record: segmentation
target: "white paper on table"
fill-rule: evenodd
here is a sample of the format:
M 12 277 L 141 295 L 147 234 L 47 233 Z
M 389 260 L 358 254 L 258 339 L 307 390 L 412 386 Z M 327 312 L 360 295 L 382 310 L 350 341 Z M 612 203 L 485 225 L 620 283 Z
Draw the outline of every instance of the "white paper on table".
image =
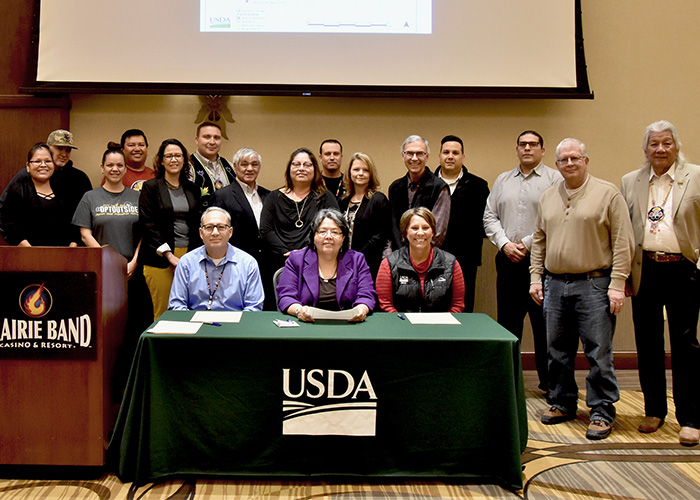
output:
M 315 320 L 333 320 L 346 321 L 354 317 L 359 311 L 358 306 L 351 309 L 339 311 L 330 311 L 313 307 L 309 307 L 309 312 L 314 319 Z
M 148 333 L 165 334 L 194 334 L 198 331 L 202 324 L 203 323 L 196 323 L 177 321 L 159 320 L 152 328 L 148 330 Z
M 298 327 L 299 327 L 299 325 L 296 321 L 289 319 L 284 320 L 280 319 L 277 319 L 272 322 L 276 325 L 281 328 Z
M 242 315 L 242 311 L 197 311 L 190 320 L 191 322 L 210 323 L 239 323 Z
M 447 325 L 457 325 L 461 324 L 455 316 L 451 314 L 453 313 L 439 312 L 427 313 L 406 313 L 405 315 L 408 320 L 413 324 Z

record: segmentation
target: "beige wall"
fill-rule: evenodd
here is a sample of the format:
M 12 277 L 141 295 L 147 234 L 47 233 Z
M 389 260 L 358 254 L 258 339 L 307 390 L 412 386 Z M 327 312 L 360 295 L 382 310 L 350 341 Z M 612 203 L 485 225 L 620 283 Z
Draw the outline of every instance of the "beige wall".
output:
M 229 138 L 222 150 L 228 159 L 239 147 L 252 147 L 264 155 L 260 183 L 271 189 L 281 184 L 283 168 L 291 151 L 302 145 L 316 150 L 320 141 L 331 136 L 340 139 L 347 154 L 363 150 L 376 160 L 384 188 L 405 172 L 398 150 L 404 138 L 413 132 L 425 136 L 434 148 L 430 166 L 435 166 L 440 139 L 447 134 L 459 134 L 465 141 L 468 168 L 492 184 L 499 172 L 516 166 L 514 151 L 515 137 L 524 129 L 535 128 L 546 138 L 546 163 L 553 164 L 554 147 L 564 137 L 577 137 L 588 145 L 591 173 L 618 184 L 622 174 L 637 167 L 642 160 L 641 142 L 644 127 L 652 121 L 665 118 L 675 123 L 685 144 L 683 150 L 690 161 L 700 162 L 700 122 L 698 118 L 700 69 L 695 52 L 700 45 L 700 30 L 696 29 L 700 13 L 698 0 L 582 0 L 583 32 L 591 87 L 595 94 L 595 100 L 375 99 L 294 97 L 231 97 L 228 106 L 236 122 L 227 126 Z M 146 131 L 154 153 L 161 140 L 176 136 L 192 147 L 199 101 L 195 96 L 137 96 L 74 95 L 70 123 L 80 149 L 73 154 L 77 165 L 86 170 L 97 184 L 99 159 L 108 140 L 118 140 L 125 128 L 138 127 Z M 495 315 L 494 292 L 493 248 L 486 243 L 485 266 L 480 273 L 477 309 Z M 615 342 L 617 351 L 635 350 L 628 307 L 619 324 Z M 406 62 L 429 71 L 450 71 L 431 66 L 431 60 L 415 61 L 406 56 Z M 537 71 L 537 55 L 522 47 L 522 57 L 530 59 L 532 71 Z M 221 63 L 236 64 L 222 58 Z

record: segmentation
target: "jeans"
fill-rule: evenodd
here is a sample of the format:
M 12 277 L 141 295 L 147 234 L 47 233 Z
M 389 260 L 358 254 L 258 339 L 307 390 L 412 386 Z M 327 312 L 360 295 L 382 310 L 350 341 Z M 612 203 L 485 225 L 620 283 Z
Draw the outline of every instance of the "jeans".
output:
M 586 380 L 586 402 L 591 411 L 591 420 L 600 419 L 612 425 L 615 419 L 615 409 L 613 404 L 619 400 L 619 390 L 613 366 L 612 341 L 616 317 L 610 313 L 610 303 L 607 295 L 610 277 L 606 276 L 577 279 L 566 279 L 565 275 L 546 274 L 544 282 L 544 316 L 546 325 L 549 362 L 549 395 L 553 406 L 569 412 L 577 410 L 578 390 L 574 375 L 574 365 L 580 337 L 584 352 L 590 364 L 590 370 Z

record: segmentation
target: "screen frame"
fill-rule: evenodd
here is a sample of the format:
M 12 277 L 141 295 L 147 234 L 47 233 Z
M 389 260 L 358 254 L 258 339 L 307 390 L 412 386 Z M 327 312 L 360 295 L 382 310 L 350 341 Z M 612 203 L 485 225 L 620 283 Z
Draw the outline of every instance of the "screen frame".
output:
M 18 90 L 23 93 L 36 95 L 87 94 L 228 95 L 249 96 L 297 96 L 340 97 L 436 98 L 541 99 L 594 99 L 589 83 L 584 47 L 582 20 L 581 0 L 574 0 L 575 24 L 574 28 L 575 44 L 576 87 L 485 87 L 463 86 L 394 86 L 372 85 L 315 85 L 259 84 L 164 83 L 80 82 L 49 82 L 36 80 L 39 48 L 40 0 L 33 0 L 34 11 L 32 29 L 30 75 L 27 75 L 26 84 Z

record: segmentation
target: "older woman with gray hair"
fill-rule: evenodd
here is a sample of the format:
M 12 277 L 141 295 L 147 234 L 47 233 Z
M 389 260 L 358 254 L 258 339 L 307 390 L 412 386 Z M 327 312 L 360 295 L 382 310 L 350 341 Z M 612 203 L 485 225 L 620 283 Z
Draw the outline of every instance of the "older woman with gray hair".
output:
M 369 268 L 363 255 L 348 248 L 349 244 L 348 238 L 349 228 L 342 214 L 334 209 L 321 209 L 313 220 L 309 244 L 305 249 L 290 252 L 277 287 L 279 309 L 306 322 L 314 322 L 312 307 L 334 311 L 356 308 L 356 314 L 348 321 L 355 322 L 363 321 L 376 304 L 376 296 Z

